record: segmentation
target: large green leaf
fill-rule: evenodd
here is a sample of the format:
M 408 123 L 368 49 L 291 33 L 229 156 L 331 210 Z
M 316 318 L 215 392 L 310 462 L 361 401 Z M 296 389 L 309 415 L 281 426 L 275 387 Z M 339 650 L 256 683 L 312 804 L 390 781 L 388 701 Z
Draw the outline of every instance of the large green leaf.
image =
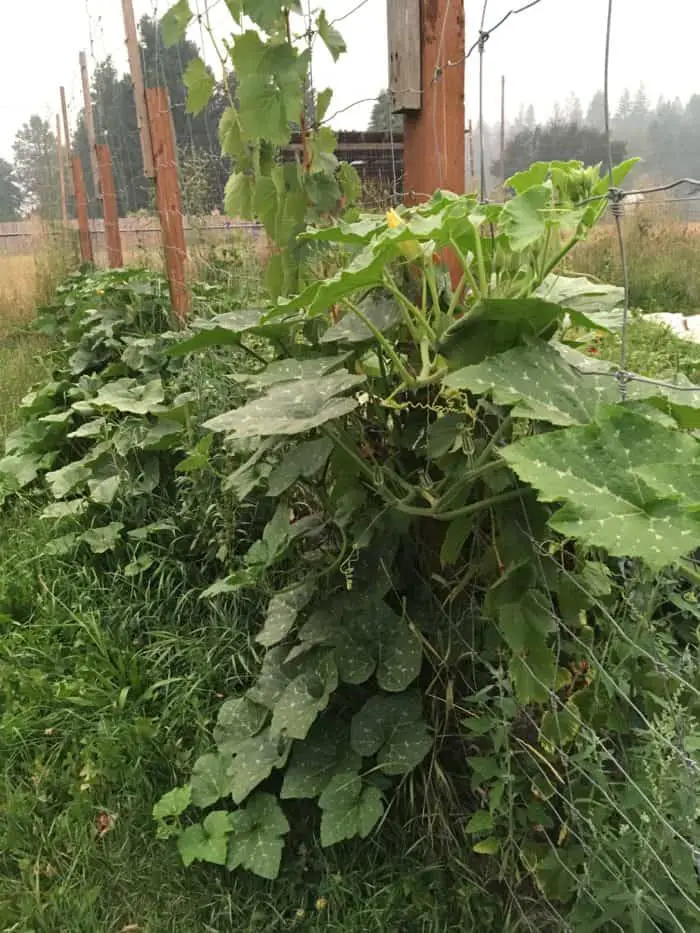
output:
M 392 775 L 403 775 L 414 769 L 426 756 L 433 742 L 422 714 L 421 698 L 416 690 L 393 695 L 379 694 L 371 697 L 353 718 L 351 729 L 351 743 L 353 750 L 363 757 L 377 755 L 377 765 L 384 773 Z
M 301 643 L 333 645 L 341 681 L 352 684 L 364 683 L 376 672 L 377 682 L 385 691 L 398 692 L 405 690 L 418 676 L 422 661 L 422 649 L 419 638 L 411 629 L 405 619 L 393 611 L 380 597 L 368 592 L 346 597 L 327 610 L 317 611 L 299 631 Z
M 327 847 L 356 836 L 366 838 L 382 817 L 384 810 L 381 791 L 378 787 L 364 783 L 362 779 L 357 773 L 345 772 L 332 777 L 319 799 L 319 805 L 322 810 L 321 833 L 321 845 Z
M 567 363 L 556 349 L 544 341 L 529 340 L 526 344 L 488 358 L 477 364 L 459 369 L 448 376 L 444 382 L 448 387 L 469 390 L 477 394 L 490 394 L 494 402 L 500 405 L 511 405 L 513 416 L 544 421 L 556 426 L 566 426 L 589 423 L 602 401 L 612 401 L 608 389 L 612 388 L 581 375 Z
M 143 383 L 135 379 L 125 377 L 108 382 L 102 387 L 92 401 L 92 405 L 102 407 L 110 408 L 120 412 L 142 415 L 150 413 L 157 413 L 163 411 L 164 391 L 163 383 L 159 377 Z
M 220 753 L 224 755 L 236 752 L 242 742 L 256 735 L 263 727 L 270 712 L 264 707 L 243 696 L 225 701 L 220 708 L 213 736 Z
M 258 792 L 250 799 L 245 807 L 230 815 L 231 833 L 229 839 L 227 865 L 229 869 L 234 870 L 240 866 L 263 878 L 271 880 L 278 876 L 284 842 L 283 837 L 289 830 L 289 824 L 275 797 L 269 794 Z
M 606 549 L 614 556 L 640 557 L 655 569 L 661 569 L 700 547 L 700 515 L 690 512 L 688 502 L 660 493 L 643 481 L 635 471 L 658 464 L 671 464 L 682 475 L 697 464 L 700 445 L 695 439 L 632 410 L 616 405 L 599 414 L 597 423 L 524 439 L 504 449 L 501 453 L 519 477 L 534 486 L 543 501 L 564 503 L 549 520 L 552 527 L 566 536 Z
M 548 276 L 535 292 L 535 296 L 568 309 L 592 317 L 593 321 L 604 328 L 606 323 L 621 321 L 621 312 L 613 313 L 624 301 L 624 289 L 618 286 L 593 282 L 583 276 L 568 276 L 552 274 Z
M 209 319 L 195 319 L 188 324 L 195 331 L 194 335 L 180 339 L 169 347 L 168 353 L 175 358 L 216 346 L 238 345 L 245 334 L 272 335 L 280 331 L 281 324 L 276 321 L 266 323 L 264 319 L 266 312 L 261 309 L 241 309 L 215 316 Z
M 177 44 L 185 39 L 187 28 L 191 20 L 193 15 L 190 8 L 188 0 L 178 0 L 165 14 L 162 18 L 160 26 L 164 45 L 167 47 Z
M 245 220 L 253 220 L 253 205 L 254 179 L 252 175 L 242 172 L 233 172 L 226 183 L 224 194 L 224 208 L 228 216 Z
M 234 802 L 240 804 L 261 783 L 270 775 L 273 769 L 283 767 L 288 757 L 291 742 L 278 736 L 273 736 L 269 728 L 260 733 L 239 743 L 236 754 L 228 770 L 229 789 Z
M 228 775 L 228 770 L 232 762 L 231 754 L 213 753 L 208 753 L 199 757 L 195 762 L 190 780 L 191 794 L 191 802 L 198 807 L 205 808 L 216 802 L 230 793 L 230 779 Z
M 302 799 L 320 796 L 332 778 L 340 773 L 358 772 L 361 765 L 361 757 L 350 748 L 350 734 L 348 726 L 341 720 L 324 717 L 317 721 L 304 741 L 295 743 L 290 760 L 287 766 L 280 795 L 284 799 Z
M 46 473 L 46 480 L 54 498 L 61 499 L 85 483 L 92 475 L 92 471 L 83 461 L 75 461 L 57 470 Z
M 215 86 L 215 80 L 210 70 L 198 56 L 190 60 L 183 75 L 183 81 L 188 91 L 187 102 L 187 112 L 196 114 L 202 111 L 208 104 Z
M 275 704 L 270 730 L 271 735 L 294 739 L 304 739 L 318 716 L 326 707 L 338 684 L 338 671 L 332 651 L 317 651 L 301 657 L 298 665 L 300 669 L 284 689 Z
M 209 420 L 204 426 L 208 430 L 224 432 L 240 438 L 300 434 L 348 414 L 356 408 L 358 403 L 354 398 L 336 398 L 364 381 L 364 376 L 354 375 L 343 371 L 294 383 L 275 384 L 266 395 L 243 406 Z
M 348 310 L 340 320 L 325 332 L 321 339 L 322 343 L 359 343 L 375 340 L 375 335 L 365 322 L 364 317 L 378 332 L 385 332 L 395 326 L 401 320 L 401 313 L 396 300 L 385 295 L 378 291 L 374 291 L 359 302 L 357 306 L 363 317 L 358 316 L 354 311 Z
M 99 554 L 105 553 L 116 548 L 121 539 L 121 534 L 124 527 L 123 523 L 119 522 L 112 522 L 104 526 L 96 526 L 89 529 L 82 533 L 80 540 L 87 544 L 94 553 Z
M 521 251 L 533 245 L 544 236 L 547 228 L 547 214 L 552 205 L 552 189 L 550 185 L 542 184 L 527 188 L 522 193 L 517 195 L 504 206 L 501 215 L 502 230 L 510 242 L 511 248 L 515 251 Z
M 559 305 L 535 297 L 518 299 L 483 299 L 446 331 L 440 345 L 441 351 L 452 369 L 479 363 L 487 357 L 502 353 L 533 338 L 548 339 L 553 336 L 565 313 L 565 309 Z M 583 327 L 596 328 L 596 324 L 579 311 L 569 310 L 572 320 Z
M 268 648 L 278 644 L 286 637 L 291 630 L 300 611 L 307 605 L 314 593 L 314 585 L 303 583 L 290 589 L 274 595 L 269 603 L 263 629 L 256 637 L 256 641 Z

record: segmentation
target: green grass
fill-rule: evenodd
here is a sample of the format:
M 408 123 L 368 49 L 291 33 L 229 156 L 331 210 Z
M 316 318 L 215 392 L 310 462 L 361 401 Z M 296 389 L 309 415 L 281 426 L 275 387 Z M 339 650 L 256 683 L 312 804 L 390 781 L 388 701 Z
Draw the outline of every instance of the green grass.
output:
M 664 325 L 646 320 L 640 315 L 632 320 L 628 329 L 627 342 L 626 365 L 629 370 L 649 377 L 673 380 L 677 375 L 682 374 L 692 381 L 700 384 L 700 345 L 680 338 Z M 604 359 L 619 363 L 621 342 L 619 335 L 610 335 L 592 343 L 592 348 Z

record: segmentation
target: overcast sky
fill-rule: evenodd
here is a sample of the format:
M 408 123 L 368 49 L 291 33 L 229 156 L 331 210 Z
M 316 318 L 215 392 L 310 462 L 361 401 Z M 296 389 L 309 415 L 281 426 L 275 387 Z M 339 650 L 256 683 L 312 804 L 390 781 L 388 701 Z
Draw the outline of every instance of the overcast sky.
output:
M 65 84 L 72 124 L 81 105 L 78 52 L 85 48 L 90 64 L 111 54 L 120 69 L 126 66 L 120 0 L 0 0 L 2 15 L 0 46 L 0 156 L 11 157 L 14 134 L 33 112 L 53 121 L 59 103 L 58 87 Z M 510 20 L 488 41 L 484 58 L 485 120 L 498 120 L 501 74 L 506 75 L 508 115 L 514 117 L 522 104 L 534 103 L 538 119 L 548 116 L 555 101 L 564 102 L 572 90 L 586 103 L 602 82 L 605 21 L 608 0 L 541 0 L 540 4 Z M 693 0 L 666 0 L 662 9 L 650 0 L 616 0 L 611 93 L 615 99 L 625 86 L 634 91 L 643 81 L 651 102 L 661 95 L 686 99 L 700 87 L 700 75 L 696 68 L 700 35 L 700 5 Z M 339 24 L 350 51 L 335 66 L 323 50 L 316 56 L 314 79 L 318 87 L 331 86 L 335 89 L 334 110 L 374 95 L 387 83 L 385 0 L 367 0 L 363 7 Z M 338 128 L 365 129 L 372 104 L 367 103 L 351 108 L 335 121 Z M 467 77 L 469 117 L 477 121 L 478 55 L 473 55 Z M 312 0 L 313 5 L 324 6 L 331 20 L 351 10 L 360 0 Z M 482 0 L 466 0 L 468 43 L 475 39 L 481 14 Z M 487 25 L 497 22 L 504 13 L 524 0 L 488 0 Z M 137 18 L 145 13 L 162 15 L 172 0 L 134 0 Z M 211 0 L 213 25 L 224 30 L 229 19 L 222 0 Z M 199 43 L 200 33 L 195 25 L 189 35 Z M 202 10 L 208 0 L 198 0 Z

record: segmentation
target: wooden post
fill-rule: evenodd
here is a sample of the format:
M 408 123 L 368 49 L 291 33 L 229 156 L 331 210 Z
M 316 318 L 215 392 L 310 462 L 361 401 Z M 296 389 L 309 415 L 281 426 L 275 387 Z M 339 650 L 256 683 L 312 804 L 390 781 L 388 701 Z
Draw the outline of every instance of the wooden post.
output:
M 406 203 L 413 204 L 425 200 L 437 188 L 446 188 L 458 193 L 463 191 L 465 175 L 465 126 L 464 103 L 465 53 L 465 20 L 463 0 L 388 0 L 390 67 L 390 81 L 395 111 L 404 111 L 404 163 Z M 419 15 L 419 48 L 415 38 L 416 32 L 409 33 L 406 26 Z M 415 85 L 416 77 L 420 77 L 420 85 Z
M 94 260 L 89 228 L 87 195 L 82 165 L 79 155 L 73 155 L 71 160 L 73 181 L 76 201 L 81 258 L 83 262 L 92 264 Z
M 97 160 L 100 174 L 106 244 L 109 268 L 123 268 L 123 257 L 120 237 L 118 207 L 116 191 L 114 181 L 110 148 L 107 144 L 97 144 L 96 149 Z
M 170 293 L 175 318 L 181 324 L 186 321 L 190 307 L 189 295 L 186 284 L 185 269 L 187 257 L 177 166 L 177 158 L 174 132 L 167 89 L 162 88 L 148 88 L 146 95 L 156 181 L 156 202 L 161 225 Z
M 151 178 L 155 176 L 153 153 L 150 133 L 140 48 L 137 34 L 132 0 L 122 0 L 123 15 L 126 38 L 126 42 L 139 131 L 144 171 L 146 177 Z
M 62 220 L 64 228 L 68 226 L 68 220 L 66 198 L 65 171 L 65 165 L 62 139 L 60 118 L 56 114 L 56 132 L 58 161 L 59 181 L 61 205 Z
M 65 145 L 66 167 L 70 167 L 71 143 L 68 121 L 67 108 L 65 92 L 65 88 L 61 85 L 60 90 L 60 96 Z M 73 186 L 72 191 L 73 195 L 75 195 L 75 190 Z M 69 177 L 70 177 L 72 184 L 72 171 Z
M 84 103 L 85 122 L 89 146 L 91 171 L 93 181 L 95 196 L 97 198 L 101 197 L 100 190 L 99 167 L 97 162 L 96 147 L 96 139 L 92 103 L 90 93 L 86 54 L 81 51 L 79 56 Z
M 501 116 L 500 139 L 500 172 L 504 198 L 505 199 L 505 138 L 505 77 L 503 74 L 501 81 Z

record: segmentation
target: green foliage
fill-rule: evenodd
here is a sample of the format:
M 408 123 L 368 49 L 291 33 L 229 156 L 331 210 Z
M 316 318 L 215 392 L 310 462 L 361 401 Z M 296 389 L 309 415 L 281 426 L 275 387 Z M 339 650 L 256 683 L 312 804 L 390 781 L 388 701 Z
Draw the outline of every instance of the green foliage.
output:
M 232 0 L 225 5 L 236 26 L 221 48 L 222 63 L 229 57 L 236 76 L 236 100 L 231 99 L 219 122 L 219 137 L 222 151 L 233 160 L 233 171 L 226 183 L 224 205 L 228 215 L 247 219 L 258 218 L 276 249 L 268 264 L 265 285 L 272 298 L 297 292 L 307 273 L 304 262 L 314 247 L 297 239 L 309 221 L 321 222 L 353 205 L 360 193 L 359 177 L 351 165 L 340 166 L 334 154 L 335 136 L 322 122 L 331 100 L 331 91 L 322 91 L 313 102 L 308 99 L 307 76 L 310 66 L 310 41 L 317 34 L 335 60 L 347 50 L 343 38 L 323 10 L 317 11 L 307 48 L 300 48 L 291 33 L 290 14 L 302 12 L 299 4 L 265 0 Z M 205 108 L 215 85 L 205 66 L 197 59 L 190 63 L 185 79 L 189 92 L 187 108 L 196 113 Z M 163 17 L 162 28 L 168 44 L 182 42 L 193 15 L 188 0 L 180 0 Z M 289 144 L 294 128 L 299 126 L 303 152 L 302 162 L 279 163 L 276 156 L 280 148 Z M 314 113 L 318 122 L 312 126 L 308 113 Z

